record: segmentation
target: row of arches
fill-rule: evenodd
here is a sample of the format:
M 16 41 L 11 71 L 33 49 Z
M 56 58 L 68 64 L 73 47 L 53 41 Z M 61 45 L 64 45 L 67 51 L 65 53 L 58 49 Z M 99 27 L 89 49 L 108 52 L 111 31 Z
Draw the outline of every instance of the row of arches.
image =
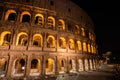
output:
M 83 59 L 74 60 L 76 59 L 70 59 L 68 62 L 66 59 L 62 58 L 57 61 L 58 62 L 56 65 L 56 61 L 52 58 L 49 58 L 44 61 L 44 63 L 42 63 L 42 60 L 38 58 L 31 59 L 30 63 L 28 63 L 27 62 L 25 58 L 17 58 L 19 59 L 15 59 L 11 65 L 14 65 L 11 68 L 11 76 L 23 76 L 25 73 L 27 68 L 28 69 L 29 69 L 29 75 L 32 76 L 38 76 L 44 73 L 41 72 L 44 71 L 46 75 L 55 74 L 56 74 L 56 70 L 59 74 L 63 74 L 68 72 L 71 73 L 75 73 L 80 71 L 84 71 L 85 69 L 85 71 L 92 70 L 96 68 L 96 61 L 93 59 L 87 59 L 81 60 Z M 6 71 L 8 66 L 7 66 L 5 61 L 2 61 L 2 64 L 0 64 L 0 71 Z M 30 67 L 28 68 L 26 65 L 27 65 L 29 64 Z M 44 65 L 45 67 L 42 70 L 42 68 Z M 58 66 L 57 68 L 55 67 Z M 7 68 L 5 69 L 2 68 Z
M 96 53 L 96 46 L 95 46 L 90 43 L 88 43 L 84 41 L 78 40 L 74 40 L 76 39 L 71 38 L 67 40 L 67 39 L 66 37 L 62 37 L 62 36 L 58 38 L 58 39 L 57 41 L 57 37 L 53 35 L 50 34 L 46 35 L 46 42 L 45 40 L 46 44 L 46 47 L 51 48 L 57 48 L 57 45 L 56 45 L 58 42 L 58 47 L 62 49 L 66 49 L 67 47 L 72 50 L 78 49 L 76 50 L 82 51 L 82 50 L 86 52 L 87 52 L 87 51 L 92 53 Z M 28 34 L 24 32 L 21 32 L 17 34 L 15 42 L 16 42 L 16 46 L 28 46 L 29 42 L 30 38 L 29 40 L 29 36 Z M 0 38 L 0 45 L 3 46 L 9 46 L 11 41 L 12 35 L 11 37 L 12 33 L 9 31 L 5 31 L 1 33 Z M 44 37 L 42 34 L 43 33 L 37 33 L 33 35 L 32 38 L 32 46 L 37 47 L 43 47 Z
M 17 13 L 15 10 L 11 9 L 9 11 L 8 9 L 5 13 L 5 17 L 4 20 L 7 21 L 18 21 L 18 20 L 23 23 L 25 22 L 30 23 L 34 23 L 35 25 L 39 25 L 40 27 L 44 27 L 46 24 L 47 28 L 52 29 L 62 30 L 66 30 L 66 29 L 70 32 L 80 35 L 88 37 L 90 40 L 95 40 L 95 38 L 94 33 L 90 31 L 85 29 L 84 27 L 86 26 L 82 25 L 79 25 L 81 26 L 77 25 L 71 24 L 73 22 L 67 21 L 70 23 L 65 23 L 65 20 L 60 18 L 59 20 L 58 18 L 57 22 L 53 16 L 48 16 L 46 19 L 43 14 L 39 13 L 37 13 L 33 16 L 35 17 L 32 17 L 31 13 L 27 11 L 24 11 L 20 13 Z M 18 14 L 19 16 L 17 19 Z

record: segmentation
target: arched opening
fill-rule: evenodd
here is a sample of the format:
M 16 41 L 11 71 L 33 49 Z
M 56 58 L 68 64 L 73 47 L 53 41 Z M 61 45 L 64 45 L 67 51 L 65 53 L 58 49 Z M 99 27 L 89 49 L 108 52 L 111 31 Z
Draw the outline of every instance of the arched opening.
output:
M 38 59 L 33 59 L 31 62 L 31 66 L 30 75 L 39 75 L 40 73 L 40 69 L 41 65 L 40 64 L 40 60 Z
M 83 51 L 87 52 L 87 47 L 86 42 L 83 42 Z
M 88 44 L 88 52 L 91 52 L 90 44 Z
M 92 71 L 93 67 L 92 59 L 89 60 L 90 64 L 90 68 Z
M 63 20 L 61 19 L 59 19 L 58 24 L 58 30 L 65 30 L 65 24 Z
M 50 58 L 46 60 L 46 71 L 45 69 L 46 74 L 54 74 L 55 68 L 55 64 L 53 59 Z
M 69 39 L 69 49 L 74 50 L 75 48 L 74 40 L 73 39 Z
M 27 46 L 28 40 L 28 35 L 26 33 L 22 32 L 17 35 L 17 40 L 16 45 Z
M 60 36 L 59 43 L 59 47 L 65 49 L 66 47 L 66 42 L 65 38 L 61 37 Z
M 0 58 L 0 76 L 5 76 L 7 64 L 7 62 L 5 58 Z
M 28 22 L 29 23 L 31 18 L 31 14 L 29 12 L 25 11 L 21 13 L 20 22 Z
M 65 60 L 64 59 L 60 59 L 59 62 L 59 73 L 65 73 L 66 68 L 65 67 Z
M 14 72 L 12 72 L 18 76 L 23 76 L 23 75 L 25 71 L 25 60 L 23 59 L 18 59 L 15 61 Z
M 83 65 L 83 60 L 79 59 L 78 62 L 79 66 L 78 71 L 83 71 L 84 70 Z
M 80 29 L 78 25 L 75 25 L 75 34 L 80 34 Z
M 81 51 L 82 50 L 82 46 L 81 41 L 77 41 L 77 50 Z
M 35 34 L 33 37 L 33 46 L 43 47 L 42 46 L 43 38 L 41 34 Z
M 15 21 L 16 13 L 11 13 L 10 15 L 9 13 L 8 21 Z
M 81 32 L 82 36 L 85 36 L 85 29 L 83 28 L 81 28 Z
M 40 25 L 42 26 L 44 23 L 44 18 L 42 14 L 36 14 L 35 17 L 35 24 Z
M 69 68 L 70 72 L 76 72 L 76 66 L 75 59 L 74 61 L 73 59 L 69 61 Z
M 23 14 L 22 22 L 30 22 L 30 16 L 26 14 L 24 16 Z
M 6 20 L 11 21 L 15 21 L 16 17 L 16 11 L 14 10 L 8 10 L 5 15 L 5 21 L 8 21 Z
M 48 28 L 53 29 L 55 26 L 55 19 L 54 18 L 50 16 L 49 18 L 48 16 L 48 21 L 47 23 L 48 25 L 47 24 Z
M 87 72 L 89 68 L 87 67 L 89 67 L 88 64 L 88 59 L 85 59 L 85 69 Z
M 55 46 L 55 37 L 51 35 L 50 34 L 47 38 L 47 47 L 50 48 L 55 48 L 56 44 Z
M 94 53 L 94 48 L 92 44 L 91 47 L 91 52 Z
M 11 32 L 7 31 L 5 31 L 1 33 L 0 40 L 0 45 L 6 46 L 10 45 L 11 36 Z

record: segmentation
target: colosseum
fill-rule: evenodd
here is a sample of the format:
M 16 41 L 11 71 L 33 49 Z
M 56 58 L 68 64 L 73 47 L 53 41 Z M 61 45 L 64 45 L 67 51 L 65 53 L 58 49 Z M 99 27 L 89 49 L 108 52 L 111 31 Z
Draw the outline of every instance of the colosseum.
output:
M 83 10 L 77 5 L 71 1 L 69 0 L 0 0 L 0 78 L 6 79 L 9 80 L 41 80 L 43 77 L 48 78 L 48 76 L 55 76 L 59 75 L 72 74 L 72 73 L 76 74 L 83 71 L 95 70 L 96 69 L 98 64 L 98 60 L 97 58 L 98 54 L 96 40 L 96 36 L 94 32 L 94 25 L 91 19 L 84 10 Z

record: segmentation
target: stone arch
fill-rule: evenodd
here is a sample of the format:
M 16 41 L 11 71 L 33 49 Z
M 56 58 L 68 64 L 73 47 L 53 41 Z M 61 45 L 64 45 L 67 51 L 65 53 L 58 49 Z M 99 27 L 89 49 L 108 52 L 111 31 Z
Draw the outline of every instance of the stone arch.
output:
M 94 53 L 94 48 L 92 44 L 91 47 L 91 52 Z
M 32 58 L 31 63 L 30 75 L 39 75 L 40 74 L 41 64 L 40 59 L 33 59 Z
M 74 50 L 75 48 L 75 43 L 73 39 L 69 39 L 69 49 Z
M 91 48 L 89 43 L 87 44 L 88 48 L 88 52 L 91 52 Z
M 24 11 L 23 13 L 22 11 L 20 18 L 20 22 L 30 22 L 31 15 L 28 11 Z
M 44 16 L 41 14 L 36 14 L 35 17 L 35 24 L 42 25 L 44 24 Z
M 48 26 L 47 24 L 48 28 L 53 29 L 55 26 L 55 21 L 54 17 L 50 16 L 48 18 L 48 23 L 47 21 Z
M 46 66 L 45 69 L 46 74 L 54 74 L 55 70 L 55 63 L 54 59 L 50 58 L 48 58 L 45 62 L 46 65 L 44 66 Z
M 89 59 L 90 69 L 93 70 L 93 63 L 92 59 Z
M 33 39 L 33 46 L 35 46 L 42 47 L 43 41 L 43 36 L 40 34 L 34 34 Z
M 17 36 L 16 45 L 26 46 L 28 42 L 28 37 L 27 33 L 23 32 L 20 32 Z
M 0 72 L 5 75 L 7 65 L 7 61 L 6 58 L 2 57 L 4 58 L 0 58 Z
M 75 25 L 75 34 L 80 34 L 80 27 L 77 25 Z
M 50 35 L 47 37 L 47 47 L 50 48 L 55 48 L 56 46 L 56 45 L 55 42 L 56 44 L 55 37 L 51 35 Z
M 8 45 L 6 46 L 10 45 L 11 36 L 11 32 L 9 31 L 5 31 L 1 33 L 0 38 L 0 45 L 3 45 L 5 46 Z
M 83 51 L 87 52 L 87 46 L 86 42 L 83 42 Z
M 64 59 L 60 59 L 59 62 L 59 73 L 65 73 L 66 71 L 66 60 Z
M 81 41 L 78 40 L 77 43 L 77 50 L 82 51 L 82 45 Z
M 84 66 L 85 64 L 85 70 L 88 71 L 89 70 L 88 59 L 83 60 L 85 61 Z
M 79 63 L 78 67 L 78 71 L 83 71 L 84 70 L 83 61 L 82 59 L 78 59 L 78 65 Z
M 14 10 L 7 10 L 5 16 L 5 21 L 10 20 L 15 21 L 16 15 L 16 11 Z
M 60 19 L 58 21 L 58 29 L 61 30 L 65 30 L 65 24 L 64 20 Z
M 66 47 L 66 41 L 64 37 L 60 37 L 59 40 L 59 47 L 65 49 Z
M 76 61 L 74 59 L 70 59 L 69 62 L 69 71 L 72 72 L 76 72 Z
M 82 26 L 81 31 L 81 35 L 84 36 L 85 36 L 85 30 Z
M 23 76 L 25 72 L 25 63 L 26 65 L 25 59 L 21 58 L 14 60 L 13 72 L 13 76 Z

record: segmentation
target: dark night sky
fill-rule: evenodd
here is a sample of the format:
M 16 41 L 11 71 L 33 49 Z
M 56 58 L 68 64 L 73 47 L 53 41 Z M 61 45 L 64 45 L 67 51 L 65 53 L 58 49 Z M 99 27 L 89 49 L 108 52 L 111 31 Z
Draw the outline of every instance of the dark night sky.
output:
M 115 0 L 114 1 L 112 0 L 70 0 L 72 1 L 79 5 L 91 18 L 93 20 L 95 28 L 96 40 L 96 41 L 98 45 L 98 50 L 99 54 L 104 53 L 108 51 L 111 51 L 113 55 L 117 56 L 119 55 L 120 57 L 120 38 L 119 40 L 120 31 L 119 27 L 120 27 L 119 21 L 120 17 L 120 11 L 119 2 L 115 2 Z

